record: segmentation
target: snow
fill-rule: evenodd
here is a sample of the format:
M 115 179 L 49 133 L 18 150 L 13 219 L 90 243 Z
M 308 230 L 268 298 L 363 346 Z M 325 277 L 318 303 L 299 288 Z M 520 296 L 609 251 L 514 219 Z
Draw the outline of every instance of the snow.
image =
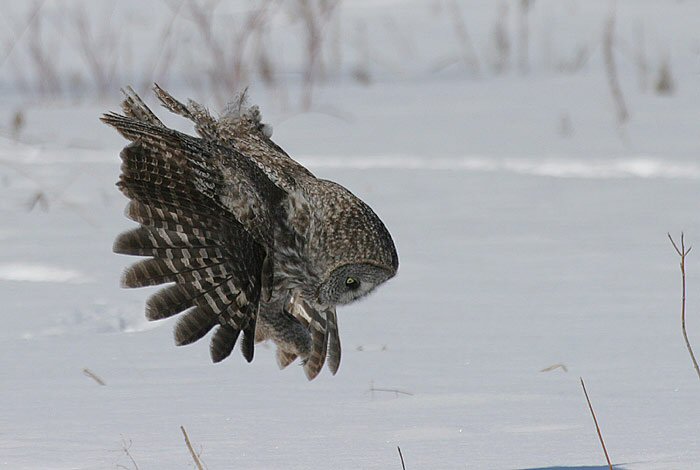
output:
M 0 136 L 0 290 L 3 300 L 0 335 L 0 467 L 11 469 L 74 469 L 135 468 L 123 447 L 142 469 L 194 468 L 179 428 L 183 425 L 209 469 L 401 468 L 396 446 L 400 446 L 408 468 L 607 469 L 579 381 L 583 376 L 616 469 L 694 469 L 700 461 L 698 382 L 681 336 L 679 261 L 665 234 L 685 232 L 689 244 L 700 241 L 699 106 L 697 4 L 617 1 L 621 35 L 630 38 L 636 20 L 649 27 L 648 47 L 670 48 L 679 89 L 669 98 L 637 90 L 634 68 L 621 58 L 621 83 L 630 104 L 631 121 L 618 129 L 598 54 L 580 74 L 545 73 L 539 65 L 529 74 L 464 79 L 455 69 L 426 75 L 430 47 L 455 41 L 411 1 L 388 1 L 347 6 L 348 19 L 366 15 L 370 35 L 390 12 L 416 44 L 415 59 L 399 79 L 378 67 L 376 82 L 367 87 L 340 79 L 316 90 L 313 112 L 302 113 L 275 106 L 276 95 L 253 83 L 251 96 L 275 130 L 274 140 L 317 175 L 340 182 L 372 206 L 393 234 L 400 257 L 399 275 L 367 299 L 338 310 L 344 360 L 336 377 L 325 370 L 311 383 L 296 364 L 279 372 L 272 347 L 259 345 L 252 365 L 237 353 L 221 364 L 211 365 L 206 341 L 178 349 L 172 342 L 173 319 L 149 324 L 143 316 L 144 301 L 154 289 L 125 290 L 118 287 L 122 269 L 136 259 L 111 253 L 114 236 L 134 225 L 122 215 L 126 200 L 115 189 L 123 140 L 96 119 L 102 111 L 119 109 L 117 89 L 107 102 L 29 101 L 3 76 L 1 123 L 7 123 L 17 106 L 25 104 L 26 124 L 19 141 Z M 536 39 L 549 22 L 572 28 L 561 50 L 598 34 L 609 4 L 570 1 L 533 10 L 533 61 L 538 61 Z M 499 8 L 491 2 L 461 2 L 479 51 Z M 698 262 L 694 250 L 688 257 L 688 327 L 691 343 L 698 342 Z M 201 99 L 181 80 L 174 79 L 176 97 Z M 123 17 L 144 17 L 130 1 L 118 10 Z M 561 113 L 569 115 L 573 134 L 560 133 Z M 102 387 L 82 371 L 87 368 L 107 383 Z M 61 11 L 57 2 L 46 2 L 51 11 Z
M 0 280 L 11 281 L 44 282 L 71 283 L 81 283 L 86 282 L 86 277 L 77 271 L 51 266 L 36 264 L 14 263 L 7 263 L 5 264 L 0 264 Z

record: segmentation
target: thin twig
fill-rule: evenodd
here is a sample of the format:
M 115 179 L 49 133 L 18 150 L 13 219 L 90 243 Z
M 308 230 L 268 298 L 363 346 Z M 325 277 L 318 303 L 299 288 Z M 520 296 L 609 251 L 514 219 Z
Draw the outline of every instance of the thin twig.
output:
M 398 452 L 400 457 L 402 468 L 402 470 L 406 470 L 406 468 L 403 456 L 401 450 L 399 446 L 397 446 Z
M 568 369 L 566 365 L 562 363 L 557 363 L 543 369 L 539 371 L 542 372 L 549 372 L 557 369 L 561 369 L 565 372 L 568 372 Z
M 480 67 L 478 57 L 461 12 L 459 5 L 456 0 L 454 0 L 446 5 L 450 8 L 449 14 L 453 23 L 453 28 L 458 39 L 461 50 L 461 58 L 465 66 L 469 69 L 473 76 L 478 76 L 480 72 Z
M 198 469 L 199 470 L 204 470 L 204 468 L 199 457 L 194 450 L 184 427 L 185 426 L 180 426 L 180 428 L 184 436 L 187 447 L 192 456 L 193 459 Z
M 581 377 L 580 380 L 584 393 L 586 400 L 594 421 L 597 433 L 603 449 L 608 465 L 610 470 L 614 470 L 606 448 L 597 420 L 596 416 L 594 411 L 586 389 L 584 382 Z
M 535 0 L 520 0 L 519 16 L 518 21 L 518 35 L 519 39 L 518 44 L 518 66 L 521 73 L 526 74 L 529 70 L 529 35 L 528 14 Z
M 163 80 L 165 73 L 172 63 L 173 53 L 174 49 L 171 45 L 170 40 L 174 30 L 174 26 L 185 5 L 186 0 L 180 0 L 176 7 L 172 7 L 172 14 L 170 19 L 161 33 L 158 43 L 160 45 L 155 52 L 155 57 L 152 61 L 153 65 L 149 77 L 147 78 L 148 84 L 144 89 L 151 86 L 149 82 L 156 81 L 164 85 Z
M 397 389 L 377 388 L 373 387 L 375 386 L 371 386 L 369 390 L 371 392 L 384 392 L 393 393 L 398 396 L 398 394 L 400 394 L 409 396 L 413 396 L 413 393 Z
M 680 242 L 680 249 L 678 246 L 669 233 L 668 232 L 668 237 L 680 258 L 680 268 L 682 276 L 682 293 L 681 320 L 682 332 L 686 346 L 690 355 L 694 367 L 699 379 L 700 379 L 700 368 L 696 359 L 687 334 L 685 317 L 686 307 L 686 283 L 685 260 L 686 256 L 690 253 L 692 246 L 685 249 L 684 237 L 684 233 L 681 231 Z
M 135 469 L 135 470 L 139 470 L 139 468 L 135 460 L 131 454 L 130 454 L 129 450 L 132 444 L 132 442 L 130 439 L 128 442 L 124 439 L 122 439 L 122 449 L 123 451 L 128 457 L 131 461 Z M 126 467 L 121 466 L 124 468 Z
M 84 367 L 83 371 L 84 375 L 91 378 L 92 379 L 97 383 L 102 386 L 105 386 L 106 384 L 102 379 L 89 369 Z
M 11 55 L 17 45 L 25 34 L 27 34 L 35 20 L 37 19 L 41 10 L 46 2 L 46 0 L 41 0 L 43 1 L 35 3 L 31 11 L 25 24 L 15 32 L 15 36 L 6 47 L 5 53 L 0 61 L 0 67 L 4 66 L 6 61 Z

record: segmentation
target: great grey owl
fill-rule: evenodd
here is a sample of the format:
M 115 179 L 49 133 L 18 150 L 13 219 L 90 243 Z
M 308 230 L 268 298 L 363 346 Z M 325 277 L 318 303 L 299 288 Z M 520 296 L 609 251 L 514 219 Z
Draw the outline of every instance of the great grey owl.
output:
M 125 215 L 141 225 L 118 236 L 113 247 L 116 253 L 149 257 L 128 267 L 121 278 L 123 287 L 139 287 L 171 283 L 147 299 L 146 315 L 149 320 L 163 319 L 185 311 L 174 327 L 175 344 L 182 345 L 197 341 L 218 325 L 209 347 L 214 363 L 228 357 L 242 331 L 241 350 L 247 362 L 253 359 L 254 343 L 269 339 L 276 343 L 278 364 L 282 369 L 300 357 L 309 381 L 317 376 L 326 361 L 333 375 L 338 371 L 341 353 L 336 307 L 366 295 L 398 272 L 398 255 L 388 230 L 371 208 L 339 184 L 319 178 L 291 158 L 271 140 L 270 127 L 262 123 L 258 107 L 245 105 L 245 93 L 216 120 L 201 104 L 191 101 L 184 105 L 155 84 L 154 93 L 166 109 L 193 121 L 198 138 L 166 127 L 131 88 L 124 91 L 123 114 L 107 113 L 101 119 L 132 142 L 121 151 L 122 167 L 117 187 L 130 199 Z

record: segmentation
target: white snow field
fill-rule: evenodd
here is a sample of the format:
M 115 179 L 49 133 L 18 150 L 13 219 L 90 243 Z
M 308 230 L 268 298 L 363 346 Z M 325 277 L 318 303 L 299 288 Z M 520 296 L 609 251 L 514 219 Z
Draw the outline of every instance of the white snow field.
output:
M 273 139 L 320 177 L 337 180 L 370 204 L 385 222 L 396 242 L 400 259 L 399 275 L 367 299 L 338 310 L 344 359 L 336 377 L 325 370 L 309 383 L 297 363 L 279 372 L 272 347 L 258 344 L 252 365 L 237 352 L 221 364 L 211 365 L 207 340 L 177 349 L 172 340 L 173 319 L 148 324 L 143 314 L 145 300 L 155 289 L 125 290 L 118 287 L 122 269 L 139 258 L 114 255 L 110 249 L 115 235 L 135 225 L 122 216 L 126 200 L 116 189 L 123 140 L 97 120 L 101 112 L 118 109 L 118 87 L 141 79 L 123 71 L 119 84 L 102 100 L 36 96 L 16 85 L 10 67 L 22 62 L 22 41 L 0 70 L 0 294 L 0 469 L 194 469 L 179 426 L 184 426 L 208 469 L 401 469 L 397 446 L 401 448 L 407 469 L 608 469 L 579 381 L 583 376 L 615 469 L 700 469 L 700 386 L 680 332 L 680 262 L 665 234 L 685 232 L 688 244 L 700 244 L 700 5 L 689 1 L 618 1 L 619 49 L 620 82 L 631 113 L 628 123 L 617 126 L 598 41 L 610 7 L 608 1 L 535 1 L 531 14 L 532 71 L 470 77 L 454 66 L 432 73 L 429 61 L 447 53 L 439 47 L 456 41 L 447 21 L 430 16 L 438 2 L 396 1 L 343 3 L 348 36 L 356 19 L 365 18 L 371 39 L 380 23 L 415 46 L 412 61 L 394 75 L 389 64 L 407 60 L 398 53 L 372 62 L 376 80 L 367 86 L 340 77 L 316 88 L 310 113 L 279 107 L 276 94 L 253 80 L 250 95 L 276 130 Z M 651 63 L 670 52 L 676 86 L 670 97 L 639 88 L 632 60 L 635 24 L 644 24 Z M 576 74 L 559 73 L 543 67 L 541 40 L 548 30 L 557 37 L 555 53 L 581 41 L 591 47 L 590 61 Z M 479 55 L 503 4 L 515 12 L 519 2 L 458 2 Z M 700 353 L 700 252 L 688 254 L 688 334 Z M 173 67 L 173 94 L 209 102 L 180 77 L 185 67 Z M 143 18 L 151 13 L 131 0 L 115 7 L 115 16 Z M 19 138 L 11 139 L 10 121 L 18 108 L 25 119 Z M 44 8 L 60 17 L 63 2 L 48 1 Z M 135 21 L 129 31 L 148 36 L 144 22 Z M 85 368 L 105 382 L 104 387 L 84 372 Z M 19 18 L 19 7 L 2 6 Z M 293 84 L 296 63 L 289 58 Z M 153 12 L 161 2 L 145 2 Z M 187 123 L 166 119 L 186 130 Z

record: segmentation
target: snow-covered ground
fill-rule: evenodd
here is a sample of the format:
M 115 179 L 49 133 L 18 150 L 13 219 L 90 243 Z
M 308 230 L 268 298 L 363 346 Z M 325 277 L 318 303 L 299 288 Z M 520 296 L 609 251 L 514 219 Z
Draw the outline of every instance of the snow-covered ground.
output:
M 74 469 L 135 468 L 124 446 L 140 469 L 194 468 L 179 428 L 183 424 L 209 469 L 401 469 L 396 447 L 400 445 L 408 469 L 607 469 L 579 381 L 584 378 L 615 467 L 623 470 L 700 468 L 700 387 L 681 337 L 679 261 L 665 234 L 685 231 L 689 243 L 700 245 L 700 101 L 697 12 L 694 2 L 618 2 L 619 23 L 632 29 L 636 18 L 657 34 L 659 47 L 671 49 L 677 87 L 670 97 L 638 89 L 634 69 L 621 58 L 621 83 L 630 107 L 630 122 L 618 128 L 599 52 L 592 55 L 590 68 L 573 75 L 533 71 L 477 79 L 460 77 L 456 71 L 398 79 L 385 76 L 368 87 L 344 80 L 316 89 L 313 112 L 298 113 L 275 106 L 275 94 L 253 83 L 251 94 L 275 129 L 275 140 L 319 176 L 339 181 L 370 204 L 392 232 L 401 258 L 400 274 L 368 299 L 339 310 L 344 362 L 335 378 L 325 370 L 311 383 L 297 365 L 278 371 L 273 349 L 260 345 L 250 366 L 237 353 L 219 365 L 210 364 L 207 341 L 176 349 L 171 338 L 173 320 L 147 324 L 142 304 L 152 290 L 121 290 L 118 282 L 122 269 L 134 259 L 110 253 L 114 235 L 134 225 L 121 215 L 126 201 L 115 188 L 122 140 L 97 120 L 100 112 L 118 107 L 117 90 L 105 103 L 25 100 L 26 96 L 5 90 L 0 118 L 4 124 L 23 106 L 25 122 L 18 141 L 0 137 L 0 290 L 3 302 L 0 335 L 0 467 L 11 469 Z M 608 2 L 570 2 L 573 44 L 606 20 Z M 691 341 L 700 349 L 700 259 L 694 251 L 688 257 L 688 326 Z M 390 12 L 411 27 L 421 23 L 413 1 L 356 4 L 348 14 L 378 18 Z M 486 2 L 461 2 L 462 11 L 492 21 L 499 9 Z M 432 45 L 448 40 L 426 25 L 413 39 L 426 56 Z M 558 11 L 534 10 L 533 36 Z M 476 45 L 490 28 L 466 16 Z M 174 87 L 176 96 L 199 98 L 181 82 Z M 102 387 L 84 373 L 85 368 L 105 381 Z

